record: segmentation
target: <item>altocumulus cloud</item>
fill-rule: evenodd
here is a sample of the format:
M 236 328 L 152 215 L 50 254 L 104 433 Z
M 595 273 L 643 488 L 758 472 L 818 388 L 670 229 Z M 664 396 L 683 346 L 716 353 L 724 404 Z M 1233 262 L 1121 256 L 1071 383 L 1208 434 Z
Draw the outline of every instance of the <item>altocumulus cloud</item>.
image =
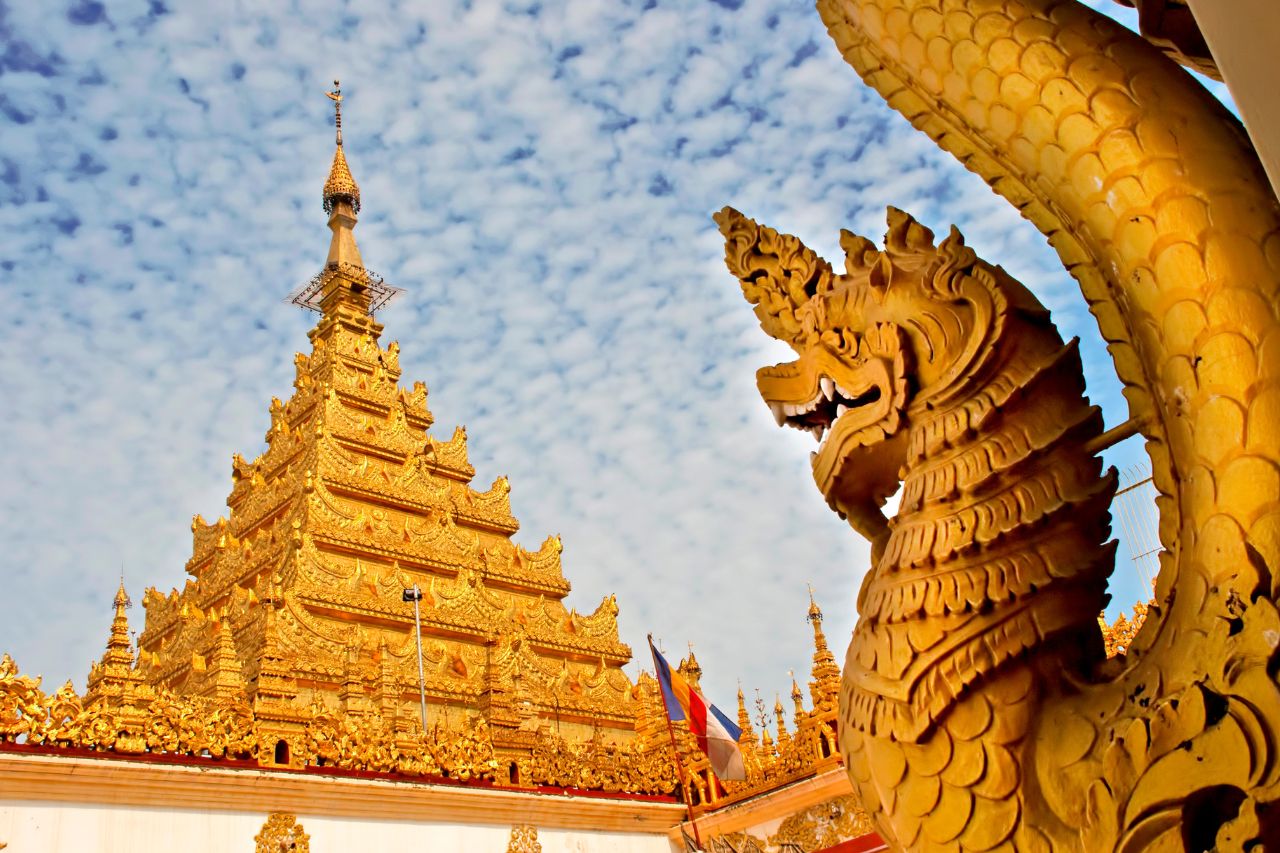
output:
M 708 215 L 728 202 L 836 257 L 839 226 L 879 238 L 886 203 L 906 208 L 939 231 L 956 222 L 980 252 L 1026 281 L 1056 313 L 1065 333 L 1083 336 L 1091 392 L 1114 422 L 1125 415 L 1108 360 L 1076 289 L 1031 226 L 872 97 L 839 58 L 809 4 L 762 0 L 334 3 L 300 0 L 283 12 L 153 0 L 0 4 L 0 119 L 5 125 L 0 162 L 0 269 L 7 308 L 0 317 L 0 443 L 5 474 L 0 496 L 1 646 L 51 682 L 82 677 L 103 646 L 118 573 L 133 591 L 182 585 L 190 514 L 223 512 L 231 453 L 260 451 L 269 397 L 290 392 L 293 356 L 312 320 L 280 299 L 319 267 L 328 241 L 318 197 L 332 151 L 327 81 L 344 79 L 346 148 L 366 206 L 357 234 L 368 264 L 408 292 L 381 317 L 401 346 L 406 379 L 425 379 L 442 436 L 466 423 L 480 488 L 508 473 L 525 545 L 561 532 L 573 606 L 586 611 L 616 592 L 624 636 L 644 661 L 644 633 L 654 631 L 674 654 L 694 642 L 712 699 L 730 705 L 736 683 L 785 692 L 789 668 L 807 676 L 810 648 L 805 582 L 814 583 L 838 654 L 853 626 L 855 589 L 867 565 L 867 547 L 825 508 L 806 471 L 810 437 L 777 429 L 754 391 L 754 369 L 786 355 L 761 333 L 722 265 L 722 243 Z

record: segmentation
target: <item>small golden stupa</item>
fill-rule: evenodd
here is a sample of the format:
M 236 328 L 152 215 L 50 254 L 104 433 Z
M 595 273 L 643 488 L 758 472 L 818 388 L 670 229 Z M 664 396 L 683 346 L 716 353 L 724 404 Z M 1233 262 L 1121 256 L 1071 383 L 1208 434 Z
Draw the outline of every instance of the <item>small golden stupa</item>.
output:
M 568 739 L 626 740 L 634 735 L 640 702 L 622 668 L 632 651 L 619 640 L 613 596 L 587 615 L 564 606 L 570 585 L 561 572 L 561 541 L 553 535 L 532 552 L 511 541 L 519 525 L 511 513 L 508 481 L 501 476 L 485 491 L 474 490 L 464 427 L 445 440 L 433 436 L 424 383 L 401 387 L 397 343 L 379 344 L 383 327 L 372 315 L 395 291 L 364 266 L 353 234 L 361 196 L 342 149 L 340 89 L 334 89 L 338 143 L 322 199 L 332 237 L 323 272 L 295 294 L 294 301 L 319 313 L 308 354 L 297 354 L 293 395 L 271 403 L 266 451 L 250 462 L 234 456 L 228 516 L 211 523 L 196 516 L 186 586 L 167 595 L 150 588 L 144 594 L 145 628 L 139 637 L 139 671 L 149 685 L 176 693 L 217 698 L 245 695 L 260 729 L 271 728 L 281 744 L 280 757 L 300 754 L 305 717 L 298 709 L 323 705 L 337 715 L 377 715 L 401 732 L 419 727 L 419 677 L 413 604 L 403 591 L 419 588 L 427 722 L 480 715 L 488 723 L 497 753 L 522 749 L 528 734 L 547 722 Z

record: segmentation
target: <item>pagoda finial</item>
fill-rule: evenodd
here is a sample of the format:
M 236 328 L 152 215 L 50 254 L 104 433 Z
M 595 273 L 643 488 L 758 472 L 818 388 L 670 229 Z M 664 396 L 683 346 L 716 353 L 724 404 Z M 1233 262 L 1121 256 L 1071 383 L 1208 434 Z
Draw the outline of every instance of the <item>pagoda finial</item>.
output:
M 123 616 L 123 610 L 132 606 L 132 602 L 127 593 L 125 587 L 123 572 L 122 571 L 117 592 L 113 601 L 117 617 Z
M 794 707 L 794 722 L 798 729 L 802 719 L 804 718 L 805 712 L 803 705 L 803 694 L 795 678 L 794 671 L 788 672 L 791 677 L 791 696 Z
M 688 643 L 689 653 L 688 657 L 682 660 L 677 670 L 687 678 L 695 689 L 700 689 L 700 678 L 703 671 L 694 653 L 692 641 Z
M 343 145 L 341 126 L 341 103 L 343 99 L 341 92 L 339 79 L 334 79 L 334 91 L 325 94 L 334 102 L 335 112 L 336 140 L 336 144 L 339 148 Z
M 342 96 L 339 81 L 335 79 L 333 91 L 325 94 L 335 103 L 336 149 L 330 173 L 324 185 L 323 202 L 325 212 L 332 214 L 340 201 L 345 201 L 350 204 L 352 214 L 360 212 L 360 192 L 346 162 L 343 147 L 341 116 Z
M 737 719 L 740 732 L 739 743 L 743 745 L 750 743 L 754 744 L 755 739 L 750 717 L 746 707 L 744 694 L 739 680 L 737 696 L 738 706 L 738 712 Z
M 814 589 L 812 583 L 807 584 L 810 602 L 810 606 L 808 612 L 808 620 L 820 624 L 823 617 L 822 612 L 816 603 L 814 596 Z
M 813 665 L 811 673 L 810 691 L 814 709 L 835 708 L 838 701 L 840 671 L 833 655 L 828 646 L 822 627 L 823 615 L 815 600 L 812 585 L 809 585 L 810 604 L 807 619 L 813 626 L 814 636 L 814 646 Z
M 105 651 L 100 660 L 92 664 L 87 682 L 86 704 L 97 702 L 108 692 L 118 696 L 130 685 L 141 683 L 141 677 L 133 668 L 134 659 L 132 643 L 126 611 L 132 603 L 125 589 L 122 575 L 113 603 L 115 612 Z
M 129 630 L 126 610 L 133 605 L 126 591 L 122 572 L 118 589 L 113 600 L 113 604 L 115 611 L 107 648 L 128 651 L 132 646 Z
M 786 726 L 785 719 L 785 710 L 780 698 L 776 693 L 775 698 L 774 714 L 776 719 L 777 731 L 777 740 L 780 750 L 790 744 L 791 738 Z

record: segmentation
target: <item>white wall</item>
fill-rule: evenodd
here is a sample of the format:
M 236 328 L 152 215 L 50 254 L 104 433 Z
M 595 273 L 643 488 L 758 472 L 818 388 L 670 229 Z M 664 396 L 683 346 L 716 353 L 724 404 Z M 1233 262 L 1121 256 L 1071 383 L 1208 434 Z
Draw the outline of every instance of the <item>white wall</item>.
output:
M 0 803 L 0 843 L 8 843 L 3 853 L 230 853 L 255 850 L 254 838 L 267 820 L 267 812 L 198 811 L 71 803 L 8 801 Z M 300 814 L 297 819 L 310 838 L 311 853 L 377 853 L 381 851 L 474 851 L 478 853 L 506 853 L 511 827 L 382 820 L 359 820 Z M 544 853 L 673 853 L 676 849 L 665 837 L 578 830 L 539 829 L 538 838 Z

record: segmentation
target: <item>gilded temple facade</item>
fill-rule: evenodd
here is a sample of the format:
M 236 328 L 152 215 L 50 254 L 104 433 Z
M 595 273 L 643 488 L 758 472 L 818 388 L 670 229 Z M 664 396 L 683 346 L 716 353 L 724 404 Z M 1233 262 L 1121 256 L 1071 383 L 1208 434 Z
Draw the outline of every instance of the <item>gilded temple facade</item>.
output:
M 339 115 L 338 143 L 323 199 L 332 238 L 324 269 L 294 300 L 319 312 L 309 353 L 296 355 L 293 394 L 285 401 L 272 399 L 266 450 L 253 461 L 234 456 L 228 515 L 211 523 L 196 516 L 186 585 L 167 594 L 148 588 L 142 600 L 147 619 L 139 640 L 140 673 L 146 683 L 182 694 L 210 697 L 246 696 L 261 719 L 269 719 L 289 752 L 297 755 L 304 726 L 296 708 L 317 704 L 345 717 L 375 715 L 401 731 L 420 726 L 414 607 L 402 594 L 416 585 L 420 590 L 427 725 L 453 717 L 482 716 L 499 751 L 527 751 L 533 730 L 549 722 L 570 739 L 627 740 L 635 735 L 638 707 L 631 680 L 621 669 L 632 653 L 618 636 L 616 603 L 611 595 L 589 614 L 565 606 L 570 587 L 561 570 L 561 540 L 551 535 L 533 552 L 511 541 L 519 526 L 511 511 L 506 477 L 477 490 L 462 426 L 443 439 L 433 434 L 425 384 L 402 387 L 398 343 L 381 344 L 382 326 L 372 314 L 390 290 L 364 266 L 353 234 L 361 198 L 344 156 Z
M 210 523 L 196 516 L 186 585 L 167 594 L 146 589 L 144 629 L 133 642 L 127 610 L 132 604 L 121 582 L 105 649 L 80 696 L 69 683 L 50 693 L 0 655 L 0 849 L 11 838 L 47 842 L 50 803 L 67 834 L 97 832 L 155 841 L 144 849 L 172 849 L 160 815 L 180 821 L 198 850 L 233 849 L 252 836 L 259 850 L 389 848 L 421 843 L 424 831 L 437 849 L 666 851 L 683 846 L 691 833 L 718 851 L 884 850 L 844 770 L 838 732 L 840 673 L 811 590 L 812 662 L 806 692 L 793 677 L 789 704 L 756 702 L 753 716 L 740 689 L 737 710 L 747 779 L 721 782 L 683 724 L 669 731 L 657 683 L 646 671 L 634 683 L 622 670 L 632 651 L 619 640 L 616 601 L 610 595 L 589 615 L 567 607 L 559 537 L 548 537 L 536 552 L 517 545 L 506 478 L 477 491 L 462 427 L 445 440 L 435 437 L 424 384 L 401 387 L 397 343 L 383 344 L 375 312 L 393 292 L 363 262 L 353 234 L 361 198 L 343 151 L 339 111 L 337 146 L 323 196 L 332 236 L 324 268 L 293 300 L 318 312 L 309 353 L 296 356 L 293 394 L 271 402 L 265 451 L 252 461 L 234 456 L 227 516 Z M 1147 613 L 1144 604 L 1103 630 L 1108 655 L 1125 652 Z M 697 688 L 703 671 L 691 650 L 678 669 Z M 413 604 L 403 593 L 420 590 L 421 658 Z

